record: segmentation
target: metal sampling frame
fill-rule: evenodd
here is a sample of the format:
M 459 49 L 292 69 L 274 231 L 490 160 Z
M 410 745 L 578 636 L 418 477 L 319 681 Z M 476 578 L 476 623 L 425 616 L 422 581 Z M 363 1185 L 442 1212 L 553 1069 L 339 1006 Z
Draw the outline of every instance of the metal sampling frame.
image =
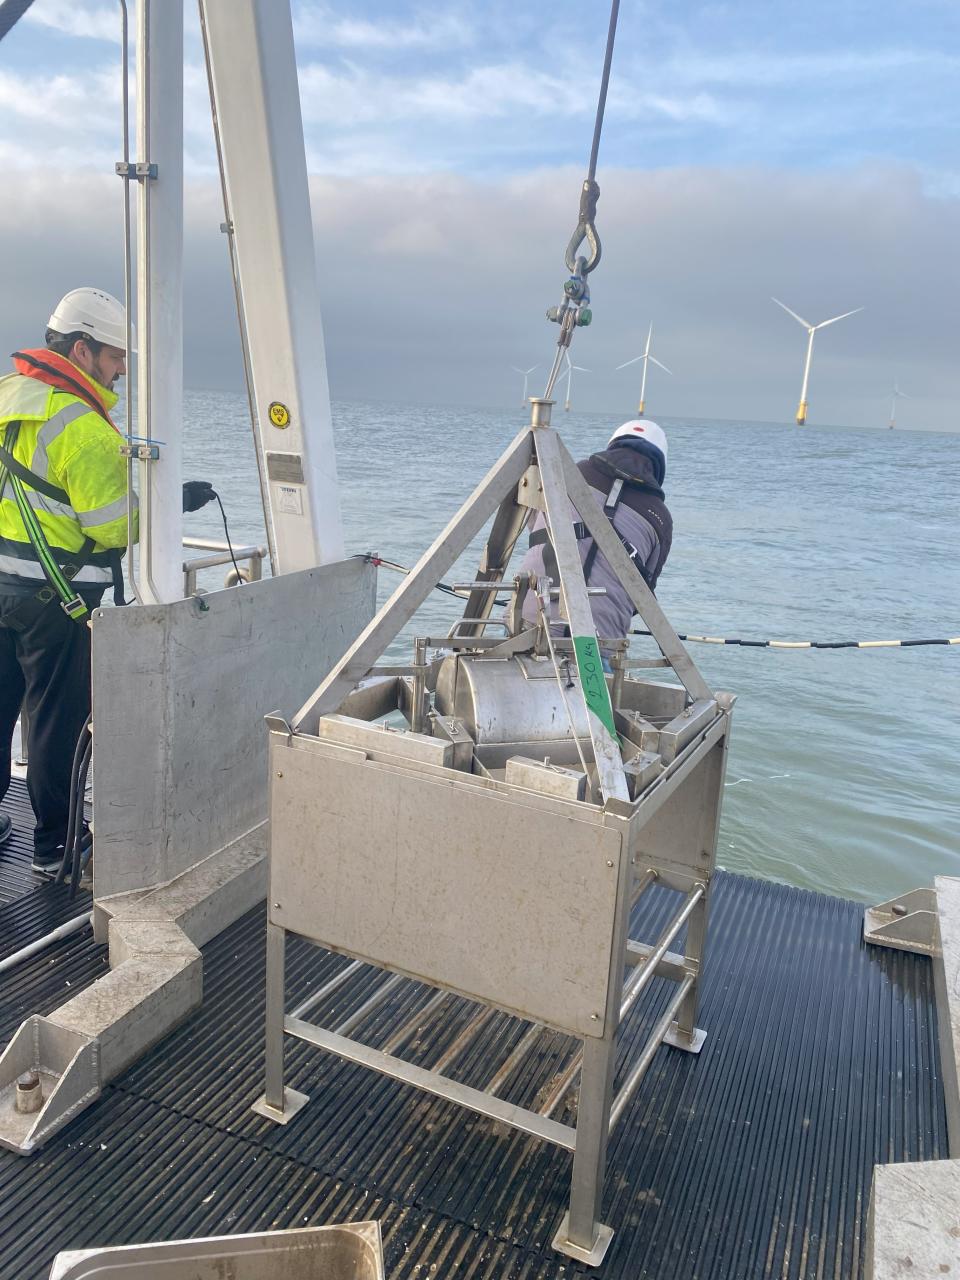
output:
M 696 1053 L 705 1039 L 696 1017 L 733 696 L 709 690 L 549 422 L 550 401 L 534 401 L 533 424 L 520 435 L 294 720 L 269 716 L 271 785 L 270 879 L 267 934 L 266 1089 L 255 1110 L 285 1124 L 308 1099 L 284 1085 L 284 1038 L 296 1038 L 567 1149 L 574 1154 L 570 1206 L 553 1241 L 557 1250 L 598 1265 L 613 1234 L 599 1219 L 608 1139 L 662 1043 Z M 605 675 L 577 547 L 571 502 L 627 591 L 664 656 L 630 661 L 620 643 Z M 443 641 L 418 640 L 412 666 L 372 666 L 492 514 L 494 521 L 463 617 Z M 552 583 L 503 582 L 510 556 L 531 511 L 544 511 L 560 574 L 554 595 L 571 637 L 560 640 L 547 620 Z M 578 1038 L 579 1045 L 536 1110 L 503 1097 L 544 1027 Z M 284 951 L 288 931 L 353 960 L 289 1014 L 285 1010 Z M 504 1010 L 530 1024 L 480 1089 L 447 1074 L 472 1045 L 480 1043 L 494 1010 Z M 476 1014 L 435 1060 L 417 1063 L 400 1054 L 415 1027 L 452 993 L 478 1003 Z M 676 984 L 662 1014 L 613 1094 L 618 1028 L 656 975 Z M 437 989 L 427 1005 L 377 1047 L 352 1034 L 407 976 Z M 330 1028 L 305 1019 L 364 963 L 380 967 L 384 978 L 358 1007 Z M 631 910 L 655 882 L 683 895 L 671 920 L 652 944 L 629 937 Z M 500 635 L 489 634 L 496 585 L 514 596 Z M 633 678 L 631 669 L 669 666 L 680 684 Z M 538 626 L 524 624 L 519 601 L 532 589 L 541 603 Z M 576 1123 L 555 1118 L 579 1075 Z M 389 711 L 402 711 L 409 729 L 382 722 Z M 448 652 L 431 662 L 427 649 L 436 643 Z M 682 955 L 670 948 L 685 927 Z

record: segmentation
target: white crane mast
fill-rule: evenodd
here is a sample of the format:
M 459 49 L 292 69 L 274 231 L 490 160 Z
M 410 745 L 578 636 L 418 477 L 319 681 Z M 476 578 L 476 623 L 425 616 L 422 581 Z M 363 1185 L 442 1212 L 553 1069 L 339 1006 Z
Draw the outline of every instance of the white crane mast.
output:
M 146 604 L 168 603 L 183 598 L 182 501 L 183 350 L 183 0 L 141 0 L 137 7 L 137 151 L 141 176 L 138 183 L 137 230 L 138 427 L 141 436 L 162 441 L 161 445 L 146 444 L 141 452 L 154 455 L 139 462 L 139 490 L 141 501 L 140 596 Z
M 344 548 L 292 23 L 289 6 L 268 0 L 202 0 L 201 16 L 205 29 L 228 207 L 226 229 L 232 237 L 254 403 L 265 512 L 273 532 L 274 572 L 291 572 L 342 559 Z M 183 0 L 142 0 L 137 7 L 137 229 L 138 423 L 142 438 L 139 486 L 141 498 L 140 596 L 144 603 L 167 603 L 183 597 L 182 443 L 183 427 Z
M 277 561 L 273 571 L 290 572 L 343 558 L 344 548 L 302 122 L 290 7 L 271 0 L 202 0 L 200 9 L 206 32 L 228 203 L 228 232 L 233 235 L 249 354 L 263 475 L 274 529 Z

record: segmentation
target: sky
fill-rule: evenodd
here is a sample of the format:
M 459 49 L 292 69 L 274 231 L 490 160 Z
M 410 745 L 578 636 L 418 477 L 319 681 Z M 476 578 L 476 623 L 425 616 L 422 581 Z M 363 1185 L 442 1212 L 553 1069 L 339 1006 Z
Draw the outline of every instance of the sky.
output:
M 789 421 L 796 406 L 806 338 L 800 327 L 770 300 L 774 294 L 813 323 L 859 306 L 864 311 L 818 334 L 810 396 L 810 422 L 884 427 L 894 380 L 910 396 L 897 406 L 903 428 L 958 429 L 960 154 L 960 8 L 952 1 L 738 0 L 736 4 L 623 0 L 598 172 L 603 261 L 591 279 L 594 324 L 575 335 L 576 407 L 628 416 L 636 401 L 639 365 L 617 373 L 615 366 L 639 353 L 652 322 L 655 353 L 673 372 L 652 371 L 646 399 L 650 416 Z M 547 0 L 293 2 L 294 22 L 332 394 L 336 397 L 516 407 L 522 387 L 511 367 L 537 365 L 535 385 L 552 358 L 557 333 L 543 313 L 558 300 L 590 144 L 608 7 Z M 8 349 L 40 341 L 46 317 L 60 294 L 82 282 L 122 290 L 119 157 L 119 26 L 117 6 L 102 0 L 39 0 L 0 46 L 0 265 L 0 339 Z M 186 251 L 185 380 L 193 387 L 241 389 L 239 353 L 195 7 L 187 4 L 185 95 Z

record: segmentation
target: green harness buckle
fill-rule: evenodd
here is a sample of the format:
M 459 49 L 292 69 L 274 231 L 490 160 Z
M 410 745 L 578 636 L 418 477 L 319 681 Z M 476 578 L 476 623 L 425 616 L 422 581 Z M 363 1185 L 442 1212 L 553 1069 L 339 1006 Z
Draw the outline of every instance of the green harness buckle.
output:
M 71 599 L 61 601 L 61 607 L 68 616 L 75 621 L 81 621 L 87 616 L 88 612 L 87 606 L 79 594 L 75 594 Z

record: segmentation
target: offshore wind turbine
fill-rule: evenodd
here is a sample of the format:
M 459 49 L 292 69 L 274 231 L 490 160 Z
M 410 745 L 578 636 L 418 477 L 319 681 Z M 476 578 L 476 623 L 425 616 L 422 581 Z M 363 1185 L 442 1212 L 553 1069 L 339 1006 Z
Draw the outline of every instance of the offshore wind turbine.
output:
M 899 389 L 898 380 L 895 380 L 892 394 L 889 425 L 888 425 L 891 430 L 895 428 L 896 407 L 898 398 L 912 398 Z
M 899 389 L 898 380 L 895 380 L 892 392 L 891 399 L 890 419 L 889 420 L 888 429 L 894 429 L 896 424 L 896 407 L 898 398 L 912 398 Z
M 528 402 L 528 383 L 529 375 L 536 370 L 539 366 L 533 366 L 526 370 L 521 369 L 515 366 L 510 367 L 517 373 L 523 376 L 524 381 L 521 401 L 521 405 L 526 406 Z
M 803 425 L 806 420 L 808 402 L 807 398 L 814 339 L 816 331 L 859 312 L 865 308 L 860 307 L 814 325 L 809 323 L 776 298 L 772 297 L 773 301 L 797 321 L 808 333 L 808 340 L 800 399 L 796 416 L 797 425 Z
M 637 417 L 643 417 L 645 410 L 645 393 L 648 364 L 653 363 L 669 374 L 673 373 L 651 354 L 652 334 L 652 322 L 649 328 L 644 353 L 616 367 L 618 371 L 639 361 L 643 361 L 643 368 L 639 401 L 637 412 Z
M 568 412 L 571 406 L 572 384 L 572 374 L 574 370 L 587 373 L 592 371 L 582 366 L 577 366 L 571 362 L 568 349 L 564 353 L 566 365 L 565 375 L 560 376 L 567 376 L 567 387 L 564 408 Z

